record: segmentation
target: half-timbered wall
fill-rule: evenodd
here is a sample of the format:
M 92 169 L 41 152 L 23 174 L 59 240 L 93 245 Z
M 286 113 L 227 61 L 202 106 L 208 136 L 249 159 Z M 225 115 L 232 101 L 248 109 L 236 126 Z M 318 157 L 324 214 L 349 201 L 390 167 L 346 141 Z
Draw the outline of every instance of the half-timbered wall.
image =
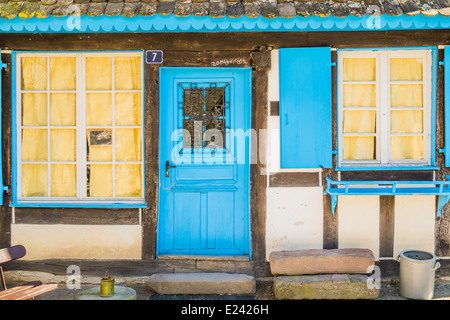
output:
M 399 196 L 348 196 L 339 198 L 335 216 L 331 214 L 331 199 L 324 194 L 326 176 L 336 180 L 443 180 L 449 171 L 443 165 L 443 156 L 436 151 L 436 165 L 442 169 L 434 171 L 360 171 L 338 172 L 333 169 L 280 169 L 279 154 L 279 106 L 277 70 L 277 50 L 281 48 L 308 47 L 369 48 L 413 46 L 438 46 L 450 44 L 450 33 L 446 30 L 421 31 L 322 32 L 170 34 L 3 34 L 0 40 L 2 59 L 9 66 L 3 73 L 2 101 L 3 171 L 5 185 L 11 185 L 11 55 L 4 50 L 69 51 L 101 51 L 158 49 L 164 51 L 164 65 L 146 65 L 144 73 L 145 81 L 145 109 L 144 120 L 145 142 L 145 196 L 147 208 L 139 209 L 14 208 L 8 206 L 12 194 L 5 194 L 4 204 L 0 211 L 0 246 L 5 247 L 13 243 L 29 241 L 31 250 L 29 257 L 33 259 L 80 258 L 151 261 L 150 267 L 174 269 L 173 265 L 155 261 L 158 199 L 159 66 L 235 67 L 253 67 L 252 80 L 252 129 L 268 129 L 269 138 L 257 140 L 258 162 L 251 164 L 250 215 L 252 261 L 248 263 L 235 262 L 232 267 L 221 264 L 202 266 L 207 270 L 224 268 L 228 271 L 236 270 L 263 275 L 268 274 L 267 258 L 271 251 L 310 248 L 370 247 L 378 258 L 395 258 L 399 251 L 409 246 L 434 252 L 440 257 L 450 257 L 450 207 L 446 204 L 440 217 L 436 218 L 436 196 L 405 197 Z M 437 123 L 436 150 L 443 148 L 443 70 L 440 66 L 437 71 Z M 332 69 L 333 95 L 333 149 L 336 149 L 336 71 Z M 68 237 L 57 246 L 47 245 L 47 252 L 34 246 L 38 237 L 43 245 L 63 236 Z M 87 249 L 103 235 L 114 235 L 114 243 L 98 242 L 96 250 Z M 265 50 L 271 51 L 271 61 L 258 59 Z M 443 59 L 443 49 L 438 49 L 438 61 Z M 199 267 L 184 263 L 179 268 Z M 336 54 L 333 50 L 332 57 L 336 62 Z M 334 169 L 337 161 L 333 155 Z

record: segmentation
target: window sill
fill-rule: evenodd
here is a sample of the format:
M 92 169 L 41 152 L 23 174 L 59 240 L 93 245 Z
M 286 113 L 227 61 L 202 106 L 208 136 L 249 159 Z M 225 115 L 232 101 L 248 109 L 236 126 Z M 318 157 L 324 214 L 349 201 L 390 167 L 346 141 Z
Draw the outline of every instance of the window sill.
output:
M 441 167 L 431 166 L 366 166 L 357 166 L 359 167 L 351 166 L 343 166 L 335 168 L 335 171 L 366 171 L 397 170 L 439 170 L 440 168 Z
M 72 203 L 50 203 L 28 202 L 18 202 L 9 204 L 10 207 L 33 207 L 38 208 L 36 207 L 49 208 L 108 208 L 112 209 L 125 208 L 147 208 L 147 205 L 144 203 L 133 203 L 119 202 L 115 203 L 113 202 L 97 203 L 99 202 L 93 203 L 85 203 L 87 202 L 79 203 L 74 202 Z

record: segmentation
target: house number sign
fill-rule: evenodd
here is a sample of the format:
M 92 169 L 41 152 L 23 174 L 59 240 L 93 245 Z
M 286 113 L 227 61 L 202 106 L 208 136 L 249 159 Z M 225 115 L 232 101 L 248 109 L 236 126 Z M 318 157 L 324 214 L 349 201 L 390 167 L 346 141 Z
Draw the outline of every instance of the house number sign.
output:
M 162 64 L 163 62 L 163 51 L 161 50 L 147 50 L 146 53 L 146 63 L 149 64 Z

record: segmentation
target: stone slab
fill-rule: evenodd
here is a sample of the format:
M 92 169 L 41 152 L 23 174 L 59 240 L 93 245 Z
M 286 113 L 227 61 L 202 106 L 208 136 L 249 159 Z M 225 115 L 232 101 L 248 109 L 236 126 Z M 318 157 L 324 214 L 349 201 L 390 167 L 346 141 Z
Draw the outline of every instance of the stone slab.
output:
M 218 273 L 159 273 L 151 275 L 147 282 L 147 286 L 158 294 L 218 294 L 248 295 L 256 293 L 256 281 L 254 277 L 242 274 Z
M 279 276 L 274 278 L 274 288 L 275 298 L 279 300 L 299 300 L 304 299 L 317 300 L 321 299 L 328 300 L 340 299 L 344 300 L 365 299 L 377 299 L 380 290 L 373 288 L 369 288 L 367 284 L 368 276 L 364 275 L 344 274 L 329 274 L 327 275 L 314 275 L 292 276 Z
M 274 275 L 296 275 L 319 274 L 362 274 L 369 273 L 368 268 L 375 264 L 375 258 L 373 253 L 370 249 L 351 248 L 349 249 L 312 249 L 289 251 L 280 251 L 272 252 L 269 257 L 271 272 Z

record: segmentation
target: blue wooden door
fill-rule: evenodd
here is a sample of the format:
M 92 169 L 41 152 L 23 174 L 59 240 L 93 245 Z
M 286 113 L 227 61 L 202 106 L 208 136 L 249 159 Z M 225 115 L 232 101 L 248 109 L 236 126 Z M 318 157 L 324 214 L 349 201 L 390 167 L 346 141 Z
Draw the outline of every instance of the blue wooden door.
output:
M 250 255 L 249 216 L 249 199 L 251 80 L 251 68 L 160 68 L 160 114 L 159 205 L 157 255 L 171 254 L 190 255 Z

